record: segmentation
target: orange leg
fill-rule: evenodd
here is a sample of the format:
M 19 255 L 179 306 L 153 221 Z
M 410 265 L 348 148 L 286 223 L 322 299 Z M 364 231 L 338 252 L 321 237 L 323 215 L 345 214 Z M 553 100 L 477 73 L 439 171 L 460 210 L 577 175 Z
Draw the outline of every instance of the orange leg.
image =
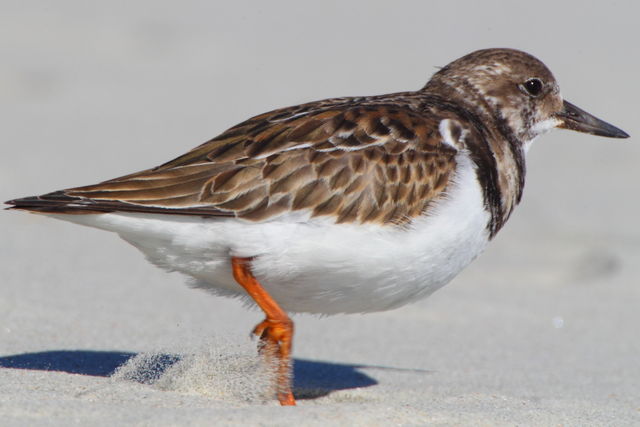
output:
M 270 364 L 275 357 L 277 365 L 277 377 L 276 381 L 277 397 L 282 406 L 296 405 L 291 389 L 291 351 L 293 332 L 293 323 L 286 313 L 266 291 L 253 275 L 250 266 L 251 258 L 232 257 L 231 261 L 234 278 L 246 291 L 266 314 L 266 319 L 256 326 L 252 333 L 260 337 L 260 353 L 264 355 Z

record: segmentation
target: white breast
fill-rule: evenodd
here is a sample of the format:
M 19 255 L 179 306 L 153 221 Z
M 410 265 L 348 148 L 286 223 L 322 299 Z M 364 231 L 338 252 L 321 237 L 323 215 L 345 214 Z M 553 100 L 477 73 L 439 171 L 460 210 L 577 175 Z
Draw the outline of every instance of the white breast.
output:
M 331 224 L 328 219 L 286 218 L 264 223 L 250 223 L 232 219 L 210 219 L 182 216 L 115 213 L 92 215 L 53 215 L 58 218 L 116 232 L 124 239 L 140 249 L 152 263 L 168 270 L 181 272 L 193 278 L 191 284 L 222 295 L 245 296 L 244 292 L 231 276 L 230 256 L 255 257 L 252 266 L 255 275 L 274 298 L 286 311 L 330 314 L 379 311 L 394 308 L 428 295 L 447 283 L 476 257 L 484 248 L 488 240 L 487 225 L 490 216 L 484 208 L 482 192 L 477 181 L 473 164 L 464 150 L 457 155 L 457 170 L 446 199 L 439 202 L 426 216 L 419 218 L 406 227 L 367 225 Z

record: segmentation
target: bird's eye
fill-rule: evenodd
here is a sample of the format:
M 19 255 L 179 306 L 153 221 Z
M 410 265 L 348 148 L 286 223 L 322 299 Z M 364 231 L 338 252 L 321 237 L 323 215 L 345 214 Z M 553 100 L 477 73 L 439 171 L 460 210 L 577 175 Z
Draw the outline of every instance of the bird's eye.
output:
M 541 93 L 543 86 L 542 81 L 536 78 L 531 78 L 524 83 L 523 86 L 527 93 L 532 96 L 537 96 Z

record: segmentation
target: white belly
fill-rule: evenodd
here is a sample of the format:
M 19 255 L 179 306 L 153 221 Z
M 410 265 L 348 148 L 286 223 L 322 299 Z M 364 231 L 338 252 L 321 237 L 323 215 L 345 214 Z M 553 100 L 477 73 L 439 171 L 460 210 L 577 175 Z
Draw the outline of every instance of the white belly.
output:
M 447 283 L 476 257 L 484 248 L 488 240 L 487 226 L 489 215 L 484 208 L 481 190 L 467 156 L 458 156 L 458 169 L 447 199 L 440 202 L 427 216 L 416 219 L 411 225 L 403 227 L 393 226 L 332 224 L 326 219 L 306 220 L 292 217 L 264 223 L 250 223 L 233 219 L 210 219 L 184 216 L 113 213 L 90 215 L 53 215 L 58 218 L 116 232 L 124 239 L 140 249 L 152 263 L 168 270 L 181 272 L 193 278 L 191 284 L 217 294 L 246 297 L 244 291 L 231 277 L 230 256 L 254 257 L 252 264 L 254 274 L 272 296 L 286 311 L 330 314 L 380 311 L 394 308 L 428 295 Z

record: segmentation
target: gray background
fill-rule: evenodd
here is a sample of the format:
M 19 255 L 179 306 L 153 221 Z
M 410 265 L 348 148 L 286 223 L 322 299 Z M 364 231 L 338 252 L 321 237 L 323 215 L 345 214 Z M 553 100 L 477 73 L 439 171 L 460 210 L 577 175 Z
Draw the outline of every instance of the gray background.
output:
M 295 355 L 301 370 L 299 389 L 314 388 L 295 410 L 253 398 L 252 345 L 246 334 L 262 316 L 232 300 L 216 298 L 183 286 L 181 277 L 154 269 L 131 247 L 111 234 L 22 213 L 0 211 L 0 367 L 0 410 L 4 424 L 193 425 L 248 423 L 267 425 L 325 424 L 640 425 L 640 379 L 638 329 L 640 318 L 640 228 L 638 224 L 638 106 L 640 66 L 637 2 L 566 2 L 286 1 L 255 2 L 165 1 L 1 1 L 0 6 L 0 199 L 5 200 L 99 181 L 163 163 L 250 116 L 278 107 L 334 96 L 375 94 L 420 88 L 437 67 L 480 47 L 515 47 L 539 56 L 553 71 L 567 100 L 626 130 L 633 138 L 621 142 L 558 130 L 537 142 L 530 153 L 524 202 L 485 254 L 449 285 L 428 299 L 389 313 L 324 318 L 297 316 Z M 152 385 L 110 378 L 90 367 L 118 365 L 118 352 L 185 355 L 182 371 L 167 372 L 166 380 Z M 313 383 L 317 371 L 325 372 L 328 384 Z

